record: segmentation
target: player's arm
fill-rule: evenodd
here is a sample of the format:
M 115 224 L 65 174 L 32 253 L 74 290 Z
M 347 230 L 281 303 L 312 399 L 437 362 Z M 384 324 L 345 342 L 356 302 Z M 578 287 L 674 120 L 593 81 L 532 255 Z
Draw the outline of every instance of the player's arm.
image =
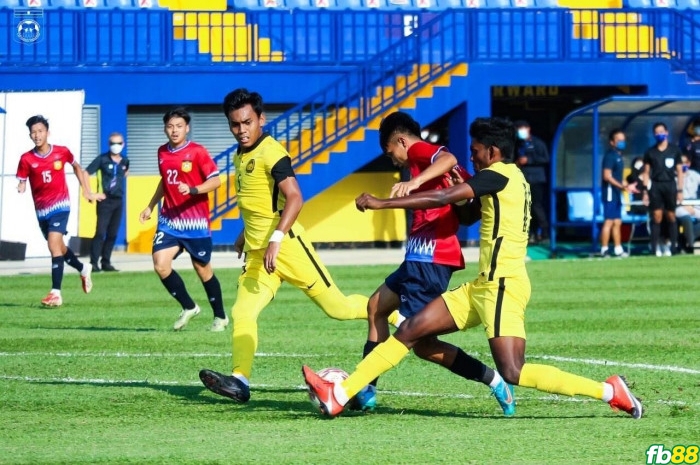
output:
M 441 149 L 435 156 L 431 164 L 426 169 L 410 180 L 405 182 L 400 182 L 394 185 L 391 190 L 390 198 L 397 197 L 402 197 L 407 195 L 412 191 L 416 189 L 426 182 L 443 175 L 448 172 L 458 164 L 457 158 L 451 153 Z
M 676 166 L 677 190 L 677 204 L 680 205 L 683 201 L 683 194 L 684 178 L 685 174 L 683 171 L 681 163 L 677 163 L 680 161 L 680 156 L 679 154 Z
M 163 197 L 164 193 L 163 182 L 162 178 L 161 178 L 151 199 L 148 205 L 140 214 L 139 218 L 141 223 L 145 223 L 150 218 L 154 208 Z
M 392 208 L 415 209 L 422 209 L 435 208 L 500 192 L 509 182 L 508 178 L 491 170 L 482 170 L 473 177 L 465 182 L 445 189 L 434 190 L 411 194 L 407 197 L 390 199 L 378 199 L 366 193 L 356 199 L 356 207 L 361 211 L 368 209 L 388 209 Z
M 100 195 L 92 193 L 91 188 L 89 182 L 89 176 L 87 172 L 83 170 L 81 166 L 78 162 L 74 160 L 71 164 L 73 168 L 75 174 L 82 188 L 83 192 L 83 196 L 90 202 L 97 200 L 102 200 L 105 198 L 104 194 Z
M 473 199 L 475 197 L 473 189 L 468 183 L 463 183 L 444 189 L 433 190 L 411 194 L 405 197 L 385 199 L 378 199 L 369 194 L 365 193 L 361 194 L 356 200 L 356 206 L 359 211 L 385 209 L 422 209 L 435 208 L 465 200 Z
M 179 184 L 178 189 L 179 192 L 184 195 L 192 195 L 205 194 L 215 190 L 220 187 L 221 183 L 219 176 L 219 172 L 216 171 L 209 176 L 204 182 L 198 185 L 194 186 L 188 186 L 187 184 L 181 183 Z
M 291 165 L 291 160 L 289 156 L 284 156 L 278 160 L 272 168 L 270 174 L 280 192 L 284 195 L 286 202 L 278 223 L 270 238 L 265 254 L 263 258 L 265 269 L 270 273 L 274 272 L 276 268 L 276 258 L 279 252 L 282 240 L 297 219 L 303 205 L 303 197 Z

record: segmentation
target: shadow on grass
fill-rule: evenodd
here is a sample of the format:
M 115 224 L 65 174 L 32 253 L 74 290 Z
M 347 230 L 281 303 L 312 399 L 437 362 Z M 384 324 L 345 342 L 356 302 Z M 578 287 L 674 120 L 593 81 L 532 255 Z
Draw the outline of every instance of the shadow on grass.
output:
M 118 327 L 98 327 L 94 326 L 76 327 L 54 326 L 56 327 L 46 326 L 35 326 L 30 329 L 66 330 L 72 330 L 106 332 L 155 332 L 159 330 L 155 328 L 140 328 Z
M 22 304 L 5 302 L 0 302 L 0 308 L 9 308 L 22 307 L 26 308 L 27 306 Z

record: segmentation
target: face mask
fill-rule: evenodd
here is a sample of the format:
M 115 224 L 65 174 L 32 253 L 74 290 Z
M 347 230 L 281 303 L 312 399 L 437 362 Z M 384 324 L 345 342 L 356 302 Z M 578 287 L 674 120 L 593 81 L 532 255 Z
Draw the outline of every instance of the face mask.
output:
M 644 164 L 643 161 L 637 161 L 634 165 L 634 169 L 639 170 L 641 170 Z
M 688 171 L 689 167 L 688 165 L 682 165 L 682 172 L 684 173 Z
M 110 152 L 114 154 L 119 154 L 122 152 L 123 148 L 123 144 L 111 144 L 110 147 Z
M 616 149 L 621 150 L 619 151 L 625 150 L 626 146 L 626 141 L 622 140 L 623 141 L 617 141 L 615 145 Z
M 655 134 L 654 137 L 657 142 L 657 143 L 661 143 L 667 140 L 668 135 L 664 133 L 665 134 Z
M 695 127 L 694 129 L 694 133 L 696 136 L 700 136 L 700 125 L 699 127 Z
M 526 140 L 529 136 L 529 130 L 525 128 L 521 128 L 517 130 L 517 137 L 522 140 Z

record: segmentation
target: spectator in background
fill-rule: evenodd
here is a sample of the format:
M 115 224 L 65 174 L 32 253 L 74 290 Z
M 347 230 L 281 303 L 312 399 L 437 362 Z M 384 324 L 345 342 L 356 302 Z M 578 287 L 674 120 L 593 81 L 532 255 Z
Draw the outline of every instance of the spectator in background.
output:
M 678 205 L 675 212 L 679 228 L 683 230 L 683 236 L 681 241 L 683 251 L 692 254 L 694 251 L 694 243 L 697 236 L 696 231 L 700 226 L 700 206 L 696 205 Z M 683 188 L 683 200 L 696 200 L 698 197 L 698 189 L 700 186 L 700 173 L 692 169 L 689 169 L 691 163 L 690 157 L 684 154 L 682 157 L 682 168 L 684 173 Z
M 626 146 L 625 134 L 621 129 L 617 128 L 610 131 L 609 140 L 610 147 L 603 158 L 602 183 L 602 197 L 604 221 L 601 231 L 601 255 L 605 256 L 608 252 L 608 246 L 612 235 L 614 246 L 613 257 L 628 257 L 621 244 L 621 236 L 622 192 L 628 188 L 628 182 L 622 178 L 624 166 L 622 153 Z
M 659 256 L 671 256 L 673 248 L 677 247 L 677 229 L 675 212 L 676 206 L 683 201 L 683 182 L 684 174 L 682 169 L 681 150 L 676 146 L 668 143 L 668 128 L 664 123 L 658 122 L 653 125 L 653 132 L 656 143 L 645 152 L 644 159 L 643 187 L 646 188 L 643 199 L 646 205 L 648 201 L 651 218 L 651 252 Z M 667 219 L 670 247 L 665 243 L 660 247 L 660 240 L 661 224 L 664 217 Z
M 522 171 L 531 188 L 531 216 L 532 220 L 530 225 L 529 244 L 548 242 L 549 238 L 549 224 L 545 207 L 545 200 L 547 192 L 547 170 L 550 160 L 548 148 L 542 140 L 532 135 L 529 123 L 523 120 L 514 122 L 517 132 L 516 162 Z
M 700 173 L 700 118 L 695 118 L 692 122 L 688 129 L 688 133 L 690 137 L 684 148 L 684 153 L 688 157 L 690 169 L 694 170 L 696 172 Z
M 97 222 L 95 235 L 92 241 L 90 261 L 95 272 L 103 271 L 107 272 L 118 271 L 111 263 L 111 257 L 121 221 L 123 212 L 123 199 L 125 192 L 125 180 L 129 167 L 129 158 L 122 157 L 121 153 L 125 145 L 124 138 L 121 133 L 115 132 L 109 135 L 109 152 L 100 155 L 93 160 L 84 171 L 89 175 L 99 172 L 98 183 L 98 191 L 101 188 L 105 195 L 105 199 L 97 204 Z M 98 262 L 101 258 L 101 268 Z

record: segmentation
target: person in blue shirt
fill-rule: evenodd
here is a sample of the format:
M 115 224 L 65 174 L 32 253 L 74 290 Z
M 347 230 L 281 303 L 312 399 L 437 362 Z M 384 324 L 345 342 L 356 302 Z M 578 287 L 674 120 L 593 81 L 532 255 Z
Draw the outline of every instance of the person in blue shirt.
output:
M 122 151 L 125 145 L 124 138 L 121 133 L 115 132 L 109 135 L 109 152 L 100 155 L 93 160 L 85 170 L 88 175 L 99 173 L 99 182 L 106 198 L 97 204 L 97 222 L 95 235 L 92 241 L 90 259 L 94 272 L 105 271 L 105 272 L 118 271 L 111 263 L 111 257 L 122 219 L 124 207 L 125 181 L 129 168 L 129 159 L 122 155 Z M 101 257 L 101 267 L 98 262 Z
M 621 234 L 622 194 L 628 187 L 628 183 L 623 177 L 624 162 L 622 157 L 622 153 L 626 147 L 625 133 L 621 129 L 617 128 L 610 131 L 609 136 L 609 142 L 610 146 L 603 159 L 602 172 L 602 191 L 601 196 L 603 208 L 604 221 L 600 236 L 601 248 L 600 252 L 602 256 L 608 255 L 610 239 L 612 235 L 614 249 L 611 255 L 617 257 L 624 257 L 628 255 L 624 250 L 621 244 Z

